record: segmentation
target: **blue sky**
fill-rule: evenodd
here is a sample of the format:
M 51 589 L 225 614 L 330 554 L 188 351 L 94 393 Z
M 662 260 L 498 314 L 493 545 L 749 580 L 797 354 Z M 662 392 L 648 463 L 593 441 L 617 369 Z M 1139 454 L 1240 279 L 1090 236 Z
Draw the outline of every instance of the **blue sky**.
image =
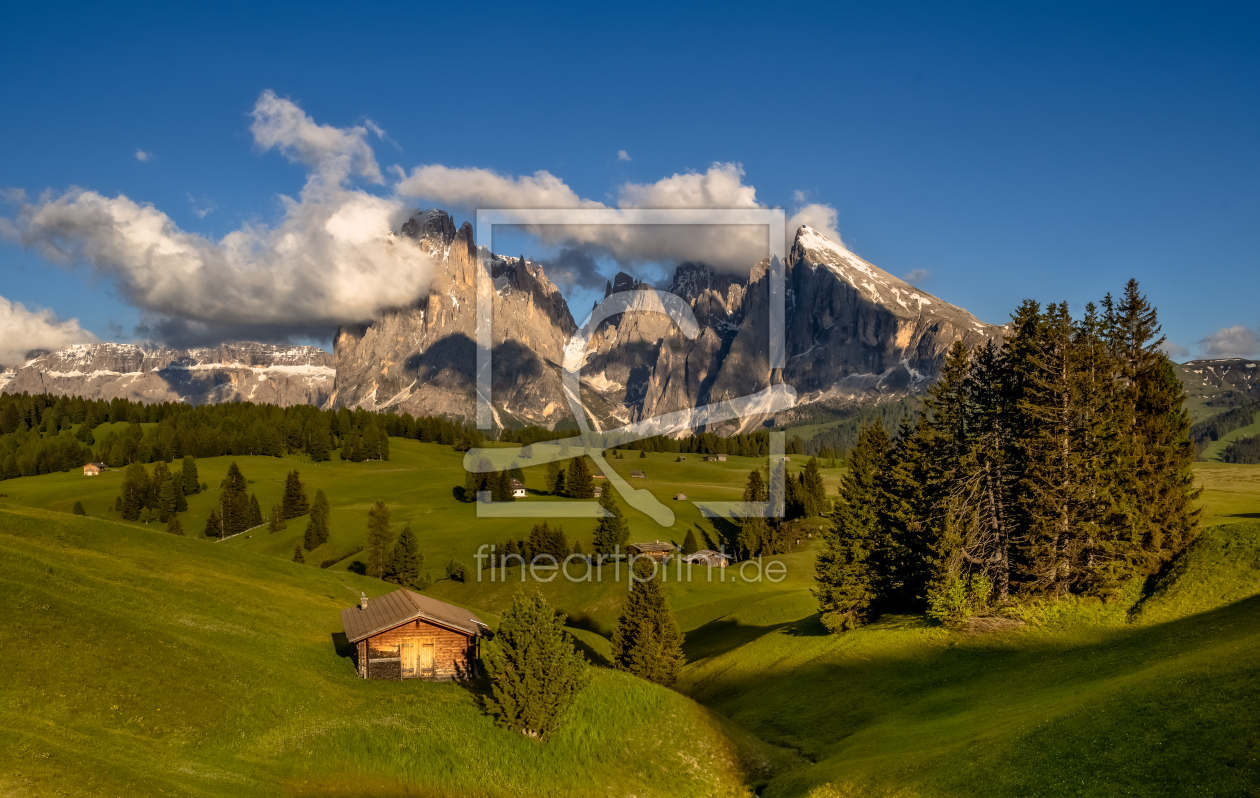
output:
M 1082 305 L 1136 276 L 1161 311 L 1165 331 L 1184 355 L 1259 354 L 1260 60 L 1257 6 L 978 4 L 959 10 L 932 5 L 556 6 L 549 8 L 398 4 L 351 9 L 306 2 L 292 5 L 79 7 L 7 4 L 0 14 L 1 187 L 26 192 L 0 209 L 10 232 L 0 243 L 0 297 L 68 319 L 104 340 L 132 340 L 141 332 L 164 334 L 199 299 L 172 301 L 169 287 L 119 288 L 140 268 L 50 262 L 47 250 L 21 245 L 22 215 L 76 187 L 153 206 L 181 230 L 215 240 L 243 226 L 279 225 L 283 195 L 298 198 L 308 177 L 325 169 L 285 142 L 265 148 L 254 131 L 261 96 L 270 91 L 320 125 L 365 131 L 346 147 L 370 146 L 384 182 L 354 168 L 340 190 L 383 199 L 397 194 L 391 166 L 490 170 L 510 180 L 546 171 L 578 198 L 616 205 L 626 185 L 653 186 L 674 175 L 710 175 L 714 164 L 737 165 L 758 203 L 796 211 L 803 205 L 830 206 L 846 246 L 899 277 L 923 269 L 920 287 L 999 324 L 1023 297 Z M 215 317 L 206 334 L 296 335 L 316 340 L 341 310 L 291 303 L 254 325 L 246 310 Z M 589 307 L 590 290 L 571 290 L 575 308 Z M 305 328 L 293 318 L 309 309 L 313 322 Z

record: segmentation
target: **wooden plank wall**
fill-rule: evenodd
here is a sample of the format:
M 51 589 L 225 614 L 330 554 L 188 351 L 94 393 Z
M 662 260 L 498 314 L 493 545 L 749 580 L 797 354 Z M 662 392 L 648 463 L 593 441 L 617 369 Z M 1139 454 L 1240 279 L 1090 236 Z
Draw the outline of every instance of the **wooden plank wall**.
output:
M 434 647 L 435 678 L 463 678 L 469 675 L 475 662 L 475 640 L 467 635 L 418 620 L 368 638 L 366 649 L 370 652 L 385 650 L 395 650 L 405 640 L 414 640 L 417 646 L 432 643 Z M 377 658 L 373 652 L 372 659 Z

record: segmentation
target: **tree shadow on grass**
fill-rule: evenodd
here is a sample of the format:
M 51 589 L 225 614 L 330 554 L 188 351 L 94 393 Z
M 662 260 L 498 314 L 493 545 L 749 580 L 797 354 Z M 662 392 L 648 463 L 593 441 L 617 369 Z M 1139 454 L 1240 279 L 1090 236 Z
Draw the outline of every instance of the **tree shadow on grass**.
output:
M 342 658 L 352 658 L 355 653 L 356 646 L 348 641 L 347 635 L 343 632 L 336 632 L 331 635 L 335 650 L 338 656 Z

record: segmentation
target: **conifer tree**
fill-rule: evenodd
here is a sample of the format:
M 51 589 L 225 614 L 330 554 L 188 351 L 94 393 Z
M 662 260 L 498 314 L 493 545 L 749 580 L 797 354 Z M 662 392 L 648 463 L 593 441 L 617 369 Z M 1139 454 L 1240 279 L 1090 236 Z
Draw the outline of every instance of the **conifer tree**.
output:
M 303 552 L 302 545 L 298 543 L 295 547 L 294 553 L 292 561 L 299 564 L 304 564 L 305 560 Z
M 248 528 L 251 515 L 251 510 L 247 490 L 247 482 L 234 460 L 230 465 L 221 491 L 219 508 L 222 519 L 223 533 L 224 537 L 238 534 Z
M 751 507 L 755 503 L 766 502 L 768 492 L 759 469 L 750 472 L 743 496 L 745 507 L 744 515 L 741 521 L 737 544 L 737 553 L 741 559 L 753 556 L 767 547 L 767 542 L 770 537 L 770 529 L 766 518 Z
M 316 463 L 330 461 L 331 444 L 327 429 L 317 429 L 310 435 L 309 450 L 309 454 L 312 460 Z
M 219 538 L 223 538 L 223 529 L 221 516 L 217 508 L 211 510 L 206 522 L 204 533 L 205 537 Z
M 612 489 L 605 489 L 597 502 L 606 513 L 599 519 L 594 533 L 593 550 L 595 554 L 609 556 L 623 550 L 629 539 L 629 528 L 623 512 L 615 500 Z
M 262 525 L 264 520 L 262 515 L 260 506 L 255 494 L 250 494 L 250 507 L 249 528 L 257 527 Z
M 180 496 L 176 479 L 168 478 L 163 481 L 161 486 L 157 504 L 159 521 L 165 522 L 171 517 L 177 513 Z
M 283 514 L 283 509 L 281 504 L 273 504 L 268 520 L 268 528 L 270 533 L 274 533 L 283 530 L 287 528 L 287 524 Z
M 684 661 L 682 648 L 684 637 L 669 609 L 662 582 L 658 576 L 647 579 L 653 568 L 647 562 L 635 562 L 636 572 L 642 581 L 635 581 L 629 593 L 612 639 L 612 653 L 614 665 L 620 669 L 665 686 L 673 686 Z
M 841 487 L 833 524 L 824 533 L 824 545 L 815 562 L 817 586 L 815 591 L 824 625 L 833 632 L 850 630 L 866 622 L 872 604 L 877 600 L 881 581 L 871 557 L 873 551 L 887 546 L 885 529 L 882 525 L 880 479 L 887 466 L 889 441 L 882 423 L 877 421 L 863 428 L 857 444 L 850 453 L 847 472 Z
M 303 544 L 309 552 L 328 541 L 330 535 L 329 520 L 330 509 L 328 501 L 323 491 L 319 488 L 311 508 Z
M 135 521 L 139 519 L 141 512 L 145 505 L 150 485 L 149 477 L 143 465 L 134 461 L 129 465 L 124 473 L 121 508 L 122 518 L 129 521 Z
M 424 559 L 424 555 L 420 552 L 417 540 L 408 523 L 403 529 L 393 549 L 389 567 L 386 576 L 386 580 L 408 588 L 417 588 L 420 583 Z
M 183 491 L 185 495 L 191 495 L 200 492 L 200 484 L 198 471 L 194 457 L 190 455 L 183 457 L 181 475 L 183 486 Z
M 391 513 L 383 501 L 378 500 L 369 511 L 367 545 L 368 559 L 367 574 L 376 578 L 382 578 L 388 568 L 391 553 L 390 544 L 393 540 L 390 528 L 390 519 Z
M 147 499 L 146 506 L 156 509 L 160 509 L 161 496 L 163 488 L 171 479 L 169 468 L 165 462 L 159 460 L 154 467 Z M 174 507 L 173 500 L 171 506 L 172 512 Z
M 579 456 L 571 460 L 567 476 L 565 480 L 565 487 L 568 497 L 582 499 L 593 497 L 593 481 L 584 457 Z
M 492 490 L 492 501 L 501 502 L 514 501 L 510 480 L 509 472 L 505 471 L 501 471 L 493 475 Z
M 502 727 L 544 740 L 551 736 L 564 720 L 566 712 L 587 680 L 587 666 L 564 627 L 565 616 L 556 612 L 537 591 L 518 593 L 502 619 L 494 636 L 485 646 L 483 661 L 491 687 L 490 694 L 485 700 L 486 708 Z
M 169 481 L 173 484 L 175 491 L 175 512 L 185 512 L 188 508 L 188 504 L 184 492 L 182 479 L 174 478 Z
M 282 499 L 283 514 L 286 519 L 295 518 L 304 514 L 309 511 L 309 504 L 303 484 L 300 479 L 300 473 L 295 469 L 288 473 Z
M 685 537 L 680 553 L 685 556 L 695 553 L 700 550 L 694 529 L 689 528 Z
M 178 515 L 172 514 L 167 523 L 166 533 L 182 536 L 185 534 L 180 520 Z
M 72 512 L 74 515 L 85 516 L 86 513 L 81 501 L 76 501 L 73 507 Z
M 817 457 L 811 456 L 801 474 L 802 490 L 805 500 L 805 516 L 810 517 L 824 515 L 828 509 L 825 484 L 819 471 L 819 465 Z

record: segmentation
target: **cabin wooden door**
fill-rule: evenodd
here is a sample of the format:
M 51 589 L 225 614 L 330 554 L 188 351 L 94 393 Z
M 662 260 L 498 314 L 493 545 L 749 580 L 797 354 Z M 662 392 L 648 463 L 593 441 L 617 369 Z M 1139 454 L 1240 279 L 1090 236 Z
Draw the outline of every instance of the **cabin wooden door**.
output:
M 435 675 L 434 645 L 430 642 L 420 643 L 418 669 L 418 675 L 431 677 Z
M 416 642 L 412 639 L 407 639 L 401 643 L 400 647 L 401 669 L 403 678 L 413 677 L 416 676 Z

